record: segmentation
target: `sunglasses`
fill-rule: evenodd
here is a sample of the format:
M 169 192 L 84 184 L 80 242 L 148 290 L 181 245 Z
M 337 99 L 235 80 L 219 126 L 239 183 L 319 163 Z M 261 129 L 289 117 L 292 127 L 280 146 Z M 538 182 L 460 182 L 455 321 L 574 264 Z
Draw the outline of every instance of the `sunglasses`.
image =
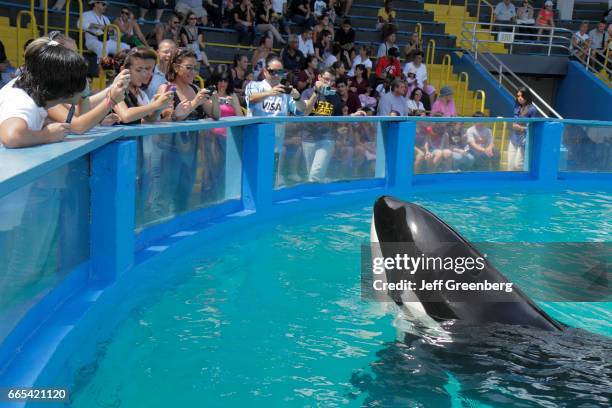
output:
M 284 76 L 286 72 L 284 69 L 273 70 L 271 69 L 267 69 L 268 73 L 273 76 Z
M 123 15 L 125 15 L 129 16 L 130 14 L 130 12 L 128 11 L 121 11 L 122 16 Z

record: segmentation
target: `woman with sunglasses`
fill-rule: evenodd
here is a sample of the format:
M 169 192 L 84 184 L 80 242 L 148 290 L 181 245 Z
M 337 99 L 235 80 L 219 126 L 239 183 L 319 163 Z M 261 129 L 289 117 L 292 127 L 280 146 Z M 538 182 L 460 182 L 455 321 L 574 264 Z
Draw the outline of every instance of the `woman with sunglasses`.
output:
M 95 53 L 99 59 L 107 55 L 102 55 L 103 47 L 103 36 L 104 28 L 111 23 L 110 22 L 109 18 L 104 15 L 107 5 L 106 1 L 88 1 L 92 8 L 93 9 L 82 14 L 82 26 L 85 33 L 85 44 L 87 49 Z M 106 49 L 107 54 L 114 55 L 118 53 L 122 50 L 126 50 L 131 49 L 129 45 L 122 42 L 120 44 L 120 49 L 117 49 L 116 41 L 108 41 Z
M 160 43 L 164 40 L 171 40 L 178 44 L 180 41 L 180 16 L 175 13 L 172 13 L 167 23 L 161 23 L 156 25 L 153 31 L 150 32 L 148 36 L 148 41 L 152 47 L 157 48 Z
M 133 47 L 149 47 L 146 39 L 142 31 L 133 14 L 128 8 L 125 7 L 121 9 L 120 16 L 112 22 L 120 28 L 122 41 Z
M 173 96 L 173 109 L 167 110 L 161 115 L 166 118 L 171 115 L 172 120 L 196 120 L 211 117 L 218 120 L 218 111 L 214 113 L 208 89 L 199 89 L 193 82 L 195 78 L 197 67 L 196 55 L 192 50 L 183 48 L 178 50 L 173 56 L 166 75 L 168 83 L 160 86 L 158 93 L 164 93 L 174 87 Z
M 202 63 L 205 68 L 210 69 L 210 64 L 207 55 L 203 50 L 205 46 L 204 38 L 203 34 L 199 32 L 197 25 L 197 15 L 191 11 L 187 16 L 185 23 L 181 29 L 180 34 L 180 42 L 182 47 L 192 50 L 195 54 L 197 62 Z

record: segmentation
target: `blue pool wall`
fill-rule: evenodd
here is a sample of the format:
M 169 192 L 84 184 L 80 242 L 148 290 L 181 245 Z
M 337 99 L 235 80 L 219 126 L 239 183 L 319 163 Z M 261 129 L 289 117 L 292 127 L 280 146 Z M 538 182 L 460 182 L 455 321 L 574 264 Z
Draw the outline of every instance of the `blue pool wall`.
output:
M 0 151 L 0 199 L 19 188 L 42 178 L 51 171 L 86 156 L 90 163 L 89 188 L 90 257 L 79 265 L 34 304 L 0 345 L 0 384 L 17 386 L 73 384 L 72 369 L 64 365 L 77 348 L 85 355 L 94 356 L 95 342 L 84 342 L 83 338 L 94 338 L 113 329 L 133 301 L 146 293 L 144 267 L 156 254 L 146 248 L 161 246 L 180 254 L 180 246 L 189 244 L 190 238 L 172 237 L 174 233 L 187 229 L 210 238 L 237 231 L 251 224 L 289 217 L 297 212 L 334 207 L 387 194 L 405 197 L 416 194 L 450 191 L 474 191 L 503 192 L 515 190 L 553 191 L 560 188 L 586 189 L 611 184 L 612 172 L 575 172 L 559 171 L 563 154 L 562 137 L 565 125 L 600 126 L 612 127 L 612 122 L 529 119 L 532 142 L 529 157 L 529 172 L 492 172 L 413 174 L 412 165 L 416 126 L 415 118 L 343 118 L 342 122 L 377 121 L 382 125 L 385 159 L 385 177 L 323 184 L 305 184 L 277 190 L 273 187 L 274 161 L 274 123 L 290 122 L 335 121 L 321 118 L 228 119 L 218 122 L 190 122 L 97 130 L 87 135 L 70 138 L 67 142 L 30 149 Z M 136 139 L 145 135 L 202 130 L 222 126 L 239 128 L 244 139 L 240 158 L 242 181 L 240 197 L 186 213 L 135 233 Z M 493 118 L 425 118 L 426 122 L 495 122 Z
M 587 70 L 579 63 L 575 61 L 569 61 L 567 75 L 559 82 L 558 89 L 556 96 L 555 107 L 562 117 L 574 119 L 592 119 L 606 121 L 612 121 L 612 87 L 609 87 Z

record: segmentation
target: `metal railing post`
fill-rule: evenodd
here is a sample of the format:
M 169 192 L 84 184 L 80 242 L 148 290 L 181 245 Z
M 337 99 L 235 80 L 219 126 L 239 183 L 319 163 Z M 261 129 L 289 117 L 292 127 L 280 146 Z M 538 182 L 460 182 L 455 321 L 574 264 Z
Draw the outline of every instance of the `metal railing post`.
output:
M 21 65 L 24 53 L 20 51 L 23 49 L 20 45 L 20 40 L 22 28 L 22 17 L 27 14 L 30 18 L 31 32 L 33 39 L 37 37 L 37 27 L 35 15 L 32 11 L 25 10 L 21 10 L 17 15 L 16 28 L 16 43 L 17 59 L 18 65 Z
M 550 56 L 551 54 L 552 45 L 553 39 L 554 28 L 550 29 L 549 30 L 549 43 L 547 56 Z
M 79 8 L 79 30 L 78 28 L 79 35 L 78 48 L 81 55 L 83 54 L 83 4 L 82 0 L 77 0 Z M 69 37 L 70 19 L 70 10 L 71 0 L 67 0 L 65 7 L 65 35 Z
M 510 44 L 510 54 L 514 53 L 513 52 L 513 49 L 514 41 L 516 33 L 516 25 L 512 25 L 512 42 Z

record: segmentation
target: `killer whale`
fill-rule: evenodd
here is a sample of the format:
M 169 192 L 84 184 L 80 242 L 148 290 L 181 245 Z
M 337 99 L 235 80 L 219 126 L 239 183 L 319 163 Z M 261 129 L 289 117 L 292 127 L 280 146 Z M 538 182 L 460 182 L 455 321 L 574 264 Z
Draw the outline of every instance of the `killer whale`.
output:
M 545 330 L 557 331 L 562 330 L 563 326 L 545 313 L 519 289 L 515 287 L 511 294 L 504 294 L 504 301 L 489 301 L 485 302 L 471 301 L 461 302 L 453 301 L 451 295 L 444 290 L 438 291 L 433 298 L 429 295 L 426 300 L 418 291 L 393 292 L 387 295 L 408 314 L 426 320 L 428 324 L 455 319 L 470 323 L 497 323 L 535 327 Z M 443 221 L 431 212 L 416 204 L 405 202 L 389 196 L 382 196 L 374 202 L 371 230 L 371 240 L 374 252 L 381 252 L 384 257 L 395 255 L 386 252 L 385 243 L 404 243 L 408 254 L 415 257 L 424 254 L 432 254 L 438 243 L 451 243 L 463 253 L 475 257 L 484 256 L 459 234 Z M 498 270 L 488 262 L 483 270 L 465 275 L 464 279 L 473 282 L 482 282 L 486 281 L 506 283 L 510 281 Z M 455 272 L 449 271 L 435 271 L 441 279 L 452 279 Z M 387 282 L 397 282 L 398 278 L 396 273 L 386 270 L 385 277 Z

